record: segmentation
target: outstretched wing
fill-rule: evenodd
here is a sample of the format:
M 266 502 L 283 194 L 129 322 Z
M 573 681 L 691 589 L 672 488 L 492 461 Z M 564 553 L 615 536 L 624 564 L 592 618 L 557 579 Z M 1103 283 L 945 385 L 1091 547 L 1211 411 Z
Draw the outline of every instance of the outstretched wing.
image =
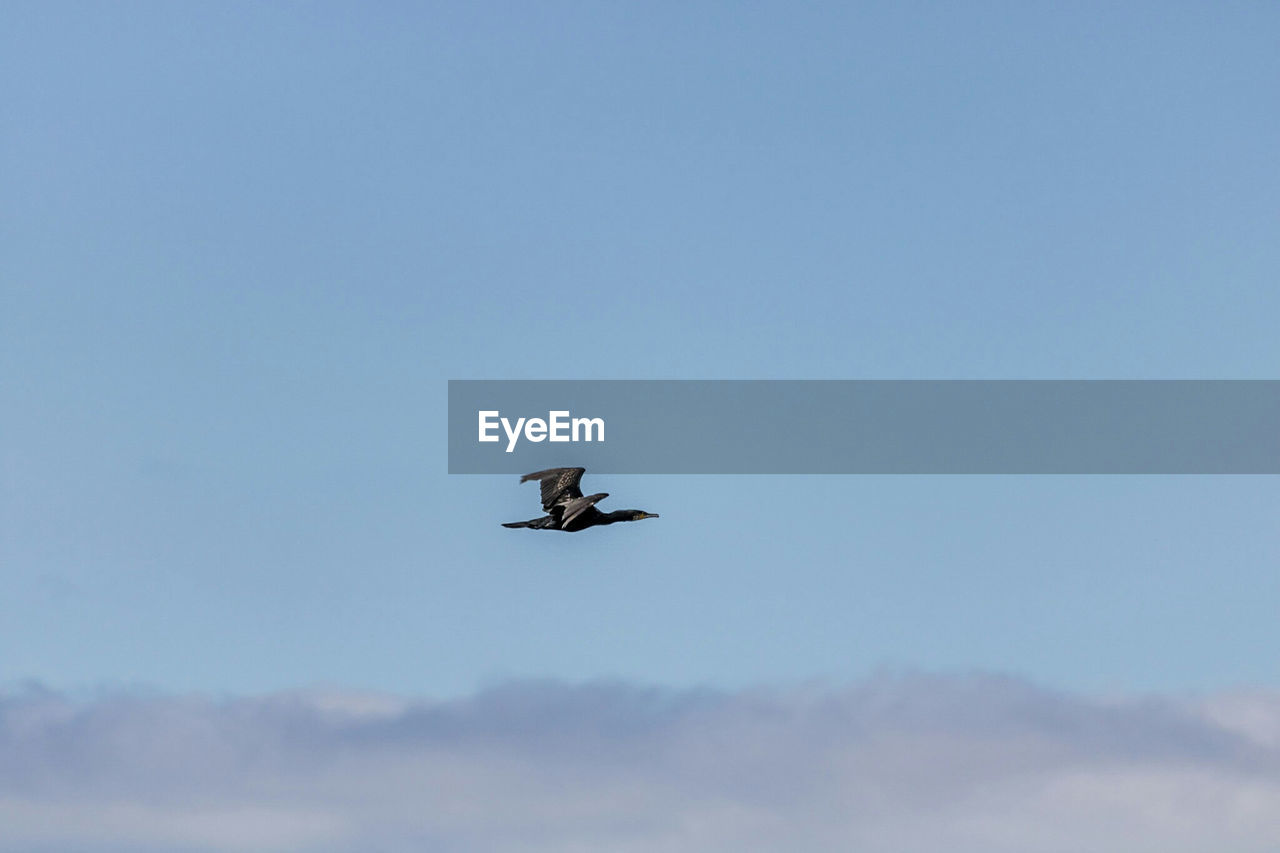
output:
M 559 517 L 559 525 L 562 529 L 567 527 L 573 520 L 590 509 L 597 503 L 607 497 L 608 493 L 601 493 L 583 497 L 579 497 L 564 501 L 556 508 L 560 510 Z M 553 516 L 557 514 L 553 512 Z
M 524 475 L 519 482 L 523 483 L 533 480 L 538 480 L 540 484 L 543 511 L 550 511 L 556 505 L 570 500 L 583 498 L 579 483 L 585 469 L 578 467 L 576 468 L 557 468 L 540 471 Z

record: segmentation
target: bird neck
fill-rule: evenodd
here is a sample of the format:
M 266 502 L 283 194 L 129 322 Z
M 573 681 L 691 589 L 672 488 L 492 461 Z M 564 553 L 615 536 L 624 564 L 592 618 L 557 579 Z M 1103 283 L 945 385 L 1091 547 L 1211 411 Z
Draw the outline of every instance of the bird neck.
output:
M 631 512 L 624 510 L 618 510 L 604 514 L 598 523 L 604 525 L 622 521 L 626 521 L 631 520 Z

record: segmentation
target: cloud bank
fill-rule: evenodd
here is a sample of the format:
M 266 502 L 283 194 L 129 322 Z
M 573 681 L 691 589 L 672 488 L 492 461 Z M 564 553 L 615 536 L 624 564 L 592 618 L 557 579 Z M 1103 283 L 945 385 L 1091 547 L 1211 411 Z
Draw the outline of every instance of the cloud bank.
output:
M 845 688 L 795 687 L 728 692 L 648 689 L 620 683 L 516 682 L 457 700 L 433 702 L 341 691 L 308 691 L 226 700 L 205 697 L 110 694 L 82 700 L 32 686 L 0 693 L 0 851 L 647 851 L 845 851 L 919 853 L 980 851 L 1273 852 L 1280 848 L 1280 692 L 1110 699 L 1056 693 L 1008 677 L 896 675 Z

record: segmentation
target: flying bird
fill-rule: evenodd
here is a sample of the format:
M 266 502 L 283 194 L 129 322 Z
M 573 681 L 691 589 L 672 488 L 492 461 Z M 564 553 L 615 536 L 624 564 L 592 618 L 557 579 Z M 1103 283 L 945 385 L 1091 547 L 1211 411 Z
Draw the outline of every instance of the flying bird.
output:
M 635 521 L 647 518 L 658 518 L 657 514 L 631 509 L 603 513 L 594 505 L 607 497 L 607 492 L 583 496 L 579 483 L 585 468 L 550 468 L 524 475 L 520 483 L 536 480 L 540 483 L 542 506 L 547 515 L 526 521 L 505 523 L 501 526 L 510 528 L 552 529 L 573 532 L 622 521 Z

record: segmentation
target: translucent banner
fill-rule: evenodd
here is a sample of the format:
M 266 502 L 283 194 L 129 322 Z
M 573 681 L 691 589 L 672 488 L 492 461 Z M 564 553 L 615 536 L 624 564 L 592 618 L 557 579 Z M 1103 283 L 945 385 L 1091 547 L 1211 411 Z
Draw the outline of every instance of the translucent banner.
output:
M 598 474 L 1280 474 L 1280 380 L 1075 381 L 1071 380 L 888 381 L 766 380 L 450 380 L 449 385 L 449 472 L 460 474 L 520 474 L 546 467 L 583 466 Z

